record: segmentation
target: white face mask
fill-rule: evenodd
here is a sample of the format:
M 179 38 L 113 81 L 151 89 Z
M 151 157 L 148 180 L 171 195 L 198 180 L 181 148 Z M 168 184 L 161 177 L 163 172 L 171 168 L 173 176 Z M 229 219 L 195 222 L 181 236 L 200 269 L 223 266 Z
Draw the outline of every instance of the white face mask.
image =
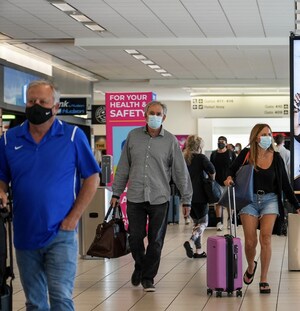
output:
M 258 143 L 261 148 L 265 150 L 269 148 L 271 144 L 272 140 L 273 139 L 269 136 L 261 136 L 260 138 L 260 142 Z
M 160 128 L 160 127 L 162 123 L 162 118 L 163 120 L 162 116 L 150 115 L 148 117 L 148 123 L 147 123 L 149 127 L 153 129 L 157 129 Z

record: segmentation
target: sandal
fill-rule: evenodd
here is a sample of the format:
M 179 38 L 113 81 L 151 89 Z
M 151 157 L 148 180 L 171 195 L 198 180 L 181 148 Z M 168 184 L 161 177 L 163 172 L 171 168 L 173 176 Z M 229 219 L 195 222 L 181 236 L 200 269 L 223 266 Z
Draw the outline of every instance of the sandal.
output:
M 244 274 L 243 279 L 243 280 L 246 285 L 250 285 L 253 282 L 255 273 L 256 271 L 257 265 L 257 261 L 254 261 L 255 266 L 254 267 L 253 273 L 251 275 L 248 271 L 248 267 Z M 245 280 L 246 277 L 250 280 L 248 281 Z
M 207 256 L 208 255 L 204 252 L 200 253 L 202 254 L 195 253 L 193 254 L 193 258 L 206 258 Z
M 187 257 L 192 258 L 193 258 L 194 253 L 192 247 L 191 247 L 189 242 L 187 240 L 183 245 L 186 251 L 186 253 Z
M 271 290 L 269 286 L 269 283 L 265 282 L 260 282 L 259 285 L 259 289 L 261 294 L 270 294 L 271 292 Z

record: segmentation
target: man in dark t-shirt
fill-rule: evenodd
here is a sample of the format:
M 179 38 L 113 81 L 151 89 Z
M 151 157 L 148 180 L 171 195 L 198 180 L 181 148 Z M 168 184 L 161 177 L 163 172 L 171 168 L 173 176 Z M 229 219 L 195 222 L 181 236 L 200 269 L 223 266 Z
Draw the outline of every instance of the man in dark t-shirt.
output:
M 224 182 L 229 174 L 229 168 L 236 157 L 235 153 L 227 148 L 227 138 L 224 136 L 220 136 L 218 139 L 218 149 L 212 152 L 210 157 L 210 161 L 214 164 L 216 171 L 216 176 L 215 178 L 219 185 L 224 188 Z M 217 231 L 223 231 L 222 206 L 216 203 L 215 207 L 217 222 Z M 228 217 L 227 228 L 229 229 L 231 224 Z M 228 210 L 227 208 L 229 218 L 229 207 Z

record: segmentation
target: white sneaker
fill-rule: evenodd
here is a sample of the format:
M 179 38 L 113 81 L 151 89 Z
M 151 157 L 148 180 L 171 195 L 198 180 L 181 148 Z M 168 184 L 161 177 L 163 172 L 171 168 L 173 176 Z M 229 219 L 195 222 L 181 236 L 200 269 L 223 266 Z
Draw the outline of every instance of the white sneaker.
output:
M 185 217 L 185 223 L 186 225 L 190 224 L 190 217 Z
M 220 222 L 218 222 L 216 227 L 217 229 L 217 231 L 222 231 L 223 229 L 223 224 Z

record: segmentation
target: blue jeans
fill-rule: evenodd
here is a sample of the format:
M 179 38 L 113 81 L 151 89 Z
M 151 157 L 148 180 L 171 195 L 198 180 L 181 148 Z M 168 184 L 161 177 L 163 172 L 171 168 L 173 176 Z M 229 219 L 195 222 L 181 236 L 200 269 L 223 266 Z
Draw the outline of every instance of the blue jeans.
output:
M 246 214 L 251 215 L 257 217 L 259 217 L 266 214 L 279 214 L 278 199 L 277 195 L 274 193 L 265 193 L 267 194 L 263 194 L 259 195 L 255 194 L 253 196 L 253 203 L 250 204 L 241 209 L 241 210 L 239 214 Z
M 73 292 L 74 282 L 76 274 L 78 250 L 77 234 L 76 230 L 72 231 L 59 230 L 57 236 L 46 246 L 37 250 L 20 250 L 16 249 L 16 257 L 21 281 L 26 298 L 26 310 L 31 311 L 35 310 L 42 311 L 67 311 L 74 310 L 74 306 L 72 298 Z M 48 293 L 49 295 L 50 309 L 48 302 Z
M 142 279 L 149 280 L 153 283 L 159 267 L 161 254 L 167 227 L 167 222 L 168 202 L 157 205 L 150 205 L 148 202 L 138 203 L 127 202 L 127 213 L 129 224 L 129 242 L 132 255 L 135 261 L 135 269 L 141 271 L 142 275 Z M 147 215 L 149 219 L 148 226 L 148 244 L 147 249 L 145 252 L 144 241 L 146 235 Z

